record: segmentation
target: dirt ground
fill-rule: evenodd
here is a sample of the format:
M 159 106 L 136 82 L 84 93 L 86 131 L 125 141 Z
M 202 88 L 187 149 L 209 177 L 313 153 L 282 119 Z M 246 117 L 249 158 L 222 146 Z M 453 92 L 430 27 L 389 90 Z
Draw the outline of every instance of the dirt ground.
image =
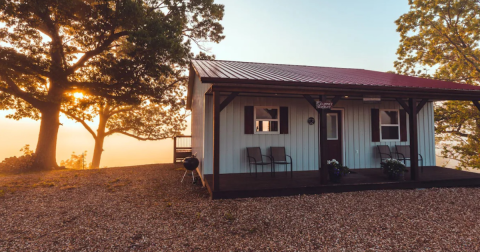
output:
M 480 189 L 470 188 L 388 191 L 376 191 L 285 197 L 210 201 L 206 189 L 188 182 L 179 183 L 184 171 L 168 164 L 80 171 L 74 170 L 65 170 L 19 175 L 0 175 L 0 251 L 174 251 L 390 251 L 480 251 Z

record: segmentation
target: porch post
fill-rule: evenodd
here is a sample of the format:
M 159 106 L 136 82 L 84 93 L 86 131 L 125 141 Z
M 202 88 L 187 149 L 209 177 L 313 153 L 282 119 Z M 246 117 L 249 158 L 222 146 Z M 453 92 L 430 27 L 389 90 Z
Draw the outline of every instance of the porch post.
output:
M 219 166 L 220 162 L 219 153 L 220 148 L 219 144 L 220 140 L 219 135 L 220 137 L 220 93 L 217 91 L 213 91 L 213 191 L 220 191 L 219 184 Z
M 321 161 L 320 162 L 320 183 L 323 184 L 327 184 L 328 180 L 327 159 L 327 147 L 328 149 L 327 142 L 327 110 L 325 109 L 319 109 L 320 124 L 319 125 L 319 151 Z M 326 102 L 327 99 L 325 95 L 320 95 L 322 96 L 319 96 L 320 101 L 325 102 Z
M 417 108 L 416 99 L 410 97 L 409 102 L 409 106 L 410 110 L 409 117 L 410 144 L 410 157 L 411 175 L 411 179 L 414 180 L 418 180 L 420 179 L 420 175 L 418 167 L 418 140 L 417 117 Z

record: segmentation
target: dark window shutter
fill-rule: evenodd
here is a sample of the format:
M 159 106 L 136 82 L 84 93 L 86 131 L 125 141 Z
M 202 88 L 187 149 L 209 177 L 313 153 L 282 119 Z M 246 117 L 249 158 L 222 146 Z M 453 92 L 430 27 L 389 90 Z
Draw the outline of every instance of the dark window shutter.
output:
M 371 109 L 371 118 L 372 136 L 372 142 L 380 142 L 380 128 L 379 113 L 379 109 Z
M 280 134 L 288 134 L 289 131 L 288 126 L 288 107 L 280 107 Z
M 407 121 L 406 111 L 402 109 L 399 111 L 400 119 L 400 139 L 402 142 L 406 142 L 408 140 L 407 135 L 407 125 L 406 121 Z
M 254 134 L 254 107 L 252 106 L 245 106 L 244 121 L 244 133 L 247 134 Z

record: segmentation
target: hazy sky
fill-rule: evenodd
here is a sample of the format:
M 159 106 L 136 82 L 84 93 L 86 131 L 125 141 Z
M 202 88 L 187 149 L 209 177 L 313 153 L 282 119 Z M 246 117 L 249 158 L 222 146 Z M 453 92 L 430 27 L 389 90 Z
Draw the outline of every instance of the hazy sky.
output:
M 348 1 L 314 0 L 299 0 L 295 1 L 277 0 L 215 0 L 225 6 L 224 22 L 226 39 L 219 44 L 206 44 L 217 59 L 230 60 L 322 66 L 357 68 L 384 71 L 393 70 L 393 63 L 396 58 L 395 53 L 399 43 L 399 37 L 394 22 L 399 16 L 408 11 L 408 0 L 352 0 Z M 121 135 L 114 135 L 106 139 L 101 166 L 119 166 L 165 162 L 172 162 L 172 141 L 143 142 Z M 39 122 L 27 119 L 16 121 L 4 118 L 8 112 L 0 111 L 0 161 L 7 157 L 20 154 L 19 149 L 27 143 L 34 149 L 38 138 Z M 57 152 L 57 161 L 68 159 L 73 150 L 77 153 L 87 150 L 89 163 L 92 156 L 94 140 L 81 125 L 62 117 Z

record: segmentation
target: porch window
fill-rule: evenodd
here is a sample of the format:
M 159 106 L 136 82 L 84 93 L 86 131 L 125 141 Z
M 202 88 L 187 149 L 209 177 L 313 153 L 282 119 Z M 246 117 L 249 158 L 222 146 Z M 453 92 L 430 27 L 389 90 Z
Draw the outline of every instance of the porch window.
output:
M 279 107 L 256 106 L 254 111 L 255 125 L 255 134 L 279 134 Z
M 381 140 L 384 141 L 399 141 L 400 139 L 400 129 L 399 110 L 380 110 L 380 130 Z
M 327 113 L 327 140 L 338 140 L 338 114 L 334 113 Z

